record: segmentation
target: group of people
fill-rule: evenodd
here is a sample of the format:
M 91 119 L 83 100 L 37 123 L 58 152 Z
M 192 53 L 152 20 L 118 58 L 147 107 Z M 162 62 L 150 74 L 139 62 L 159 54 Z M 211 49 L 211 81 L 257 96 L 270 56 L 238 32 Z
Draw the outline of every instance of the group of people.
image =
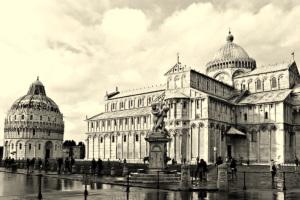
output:
M 96 161 L 97 160 L 93 159 L 91 164 L 92 174 L 96 174 L 96 172 L 99 177 L 102 173 L 103 167 L 103 162 L 100 158 Z M 109 169 L 110 167 L 110 163 L 109 159 L 107 164 L 109 165 Z
M 230 164 L 229 165 L 230 171 L 232 175 L 232 180 L 234 177 L 237 178 L 237 163 L 236 159 L 232 158 L 234 157 L 229 157 L 226 161 L 226 163 Z M 217 166 L 223 164 L 223 160 L 221 156 L 220 156 L 218 157 L 217 157 L 215 165 Z
M 8 157 L 7 156 L 4 160 L 4 167 L 6 168 L 10 168 L 14 163 L 15 165 L 15 161 L 14 158 Z
M 196 160 L 197 162 L 197 166 L 195 176 L 196 177 L 198 176 L 200 181 L 203 181 L 201 180 L 206 179 L 205 176 L 206 178 L 207 169 L 207 165 L 206 161 L 203 160 L 205 159 L 200 159 L 200 160 L 199 162 L 199 158 L 198 156 Z
M 61 174 L 62 170 L 66 173 L 70 173 L 71 175 L 72 171 L 72 168 L 75 164 L 75 160 L 72 156 L 71 158 L 67 157 L 66 156 L 65 160 L 62 158 L 58 158 L 57 160 L 58 174 Z

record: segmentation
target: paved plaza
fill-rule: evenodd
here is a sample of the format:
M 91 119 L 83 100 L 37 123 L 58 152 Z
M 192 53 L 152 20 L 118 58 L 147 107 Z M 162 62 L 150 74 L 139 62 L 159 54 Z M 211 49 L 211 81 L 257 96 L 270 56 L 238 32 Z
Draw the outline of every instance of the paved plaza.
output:
M 285 171 L 286 191 L 282 191 L 282 182 L 279 169 L 278 175 L 275 179 L 275 188 L 272 189 L 271 177 L 268 166 L 239 166 L 237 176 L 232 179 L 231 174 L 228 175 L 229 183 L 229 191 L 225 193 L 215 191 L 217 178 L 216 168 L 212 168 L 207 175 L 207 180 L 200 181 L 193 179 L 194 191 L 186 192 L 182 192 L 176 191 L 176 187 L 165 190 L 163 184 L 158 191 L 155 184 L 152 188 L 143 188 L 142 185 L 131 185 L 129 192 L 126 192 L 126 183 L 124 177 L 119 177 L 101 176 L 103 177 L 91 176 L 89 179 L 87 188 L 89 193 L 88 199 L 166 199 L 221 199 L 231 199 L 235 198 L 252 199 L 300 199 L 300 194 L 298 190 L 300 186 L 300 173 L 295 171 L 294 167 L 290 166 L 281 169 Z M 18 169 L 16 173 L 11 173 L 9 169 L 1 168 L 0 178 L 2 183 L 0 189 L 0 199 L 6 200 L 15 199 L 37 199 L 38 185 L 37 177 L 39 171 L 35 171 L 28 176 L 25 169 Z M 42 172 L 43 175 L 42 188 L 43 199 L 83 199 L 84 185 L 82 184 L 83 176 L 80 174 L 66 174 L 58 175 L 54 172 L 46 173 Z M 243 172 L 247 172 L 245 178 L 246 190 L 242 190 L 244 181 Z

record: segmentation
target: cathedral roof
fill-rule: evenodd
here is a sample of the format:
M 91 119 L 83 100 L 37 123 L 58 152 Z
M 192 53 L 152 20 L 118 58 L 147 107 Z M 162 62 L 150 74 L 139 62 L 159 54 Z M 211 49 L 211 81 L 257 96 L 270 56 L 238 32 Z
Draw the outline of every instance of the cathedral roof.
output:
M 263 92 L 258 93 L 250 94 L 241 99 L 238 103 L 239 104 L 253 104 L 268 103 L 272 103 L 277 102 L 284 101 L 292 91 L 291 89 L 287 89 L 283 90 L 277 90 L 273 91 Z
M 260 74 L 272 72 L 278 71 L 285 70 L 289 69 L 294 63 L 283 62 L 283 63 L 274 64 L 270 65 L 262 66 L 258 67 L 252 71 L 250 71 L 250 72 L 237 75 L 236 78 L 242 77 L 246 77 L 248 76 Z
M 151 112 L 151 107 L 141 107 L 143 108 L 129 109 L 116 111 L 110 112 L 104 112 L 94 116 L 90 118 L 88 118 L 88 120 L 92 120 L 109 119 L 120 118 L 124 117 L 139 116 L 144 116 L 149 114 L 150 116 Z
M 123 97 L 131 96 L 136 95 L 140 95 L 150 93 L 161 91 L 163 91 L 165 89 L 165 85 L 161 84 L 163 85 L 156 85 L 154 86 L 141 88 L 124 91 L 121 91 L 117 94 L 110 98 L 108 99 L 115 99 Z

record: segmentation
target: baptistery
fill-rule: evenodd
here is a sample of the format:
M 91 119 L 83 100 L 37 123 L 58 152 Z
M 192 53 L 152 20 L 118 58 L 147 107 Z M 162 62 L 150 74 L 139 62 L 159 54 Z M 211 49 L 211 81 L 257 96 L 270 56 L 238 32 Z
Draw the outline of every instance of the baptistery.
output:
M 46 94 L 45 88 L 41 81 L 37 77 L 37 80 L 31 84 L 27 94 L 19 98 L 14 102 L 9 110 L 5 119 L 4 130 L 4 157 L 8 158 L 9 157 L 17 159 L 35 158 L 48 159 L 60 157 L 62 156 L 62 145 L 64 133 L 64 126 L 63 115 L 60 111 L 58 105 L 50 98 Z

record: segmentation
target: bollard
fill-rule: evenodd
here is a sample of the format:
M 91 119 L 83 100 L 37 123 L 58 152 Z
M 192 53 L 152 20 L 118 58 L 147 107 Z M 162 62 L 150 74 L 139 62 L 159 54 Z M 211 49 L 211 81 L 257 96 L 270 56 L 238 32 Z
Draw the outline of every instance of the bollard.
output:
M 85 173 L 85 181 L 84 179 L 85 185 L 84 196 L 84 200 L 87 200 L 88 193 L 87 188 L 87 173 Z
M 285 191 L 286 190 L 285 179 L 285 172 L 283 172 L 283 190 Z
M 157 171 L 157 188 L 158 190 L 160 186 L 159 185 L 159 171 Z
M 38 175 L 39 181 L 38 180 L 39 185 L 38 198 L 39 200 L 43 199 L 42 198 L 41 186 L 42 182 L 41 183 L 42 175 L 43 174 L 40 174 Z
M 246 172 L 244 170 L 243 175 L 244 181 L 243 190 L 246 190 L 246 177 L 245 179 L 246 175 Z
M 126 190 L 127 194 L 128 194 L 130 190 L 129 186 L 130 188 L 129 183 L 129 177 L 130 179 L 129 175 L 130 175 L 128 172 L 127 179 L 127 186 Z

